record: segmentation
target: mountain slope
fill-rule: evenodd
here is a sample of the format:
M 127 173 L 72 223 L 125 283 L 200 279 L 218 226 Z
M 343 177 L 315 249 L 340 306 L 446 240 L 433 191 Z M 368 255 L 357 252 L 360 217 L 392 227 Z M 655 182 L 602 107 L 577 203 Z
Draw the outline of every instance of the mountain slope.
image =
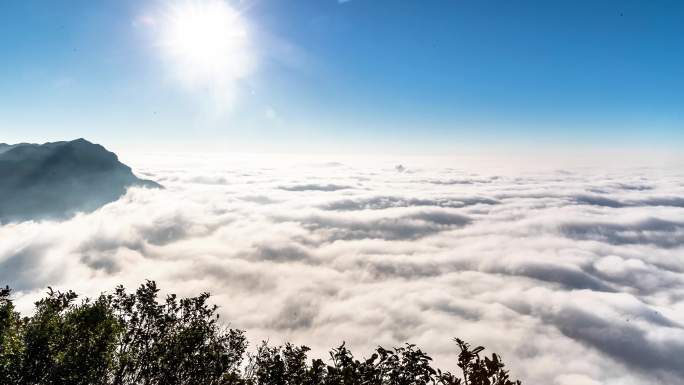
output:
M 96 144 L 91 143 L 83 139 L 78 139 L 73 141 L 36 144 L 0 145 L 0 222 L 16 221 L 49 218 L 64 218 L 80 211 L 92 211 L 107 203 L 117 200 L 131 186 L 141 186 L 153 188 L 162 187 L 155 182 L 137 178 L 129 167 L 120 162 L 115 154 Z

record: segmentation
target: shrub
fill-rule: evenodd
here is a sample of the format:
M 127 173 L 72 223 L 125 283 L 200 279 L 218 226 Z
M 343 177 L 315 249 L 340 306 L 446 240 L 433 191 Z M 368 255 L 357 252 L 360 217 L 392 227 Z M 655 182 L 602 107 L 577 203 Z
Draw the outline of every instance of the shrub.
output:
M 389 350 L 378 346 L 369 358 L 358 360 L 344 344 L 331 350 L 328 362 L 308 358 L 309 347 L 292 345 L 270 346 L 264 342 L 252 353 L 247 353 L 247 343 L 244 331 L 226 328 L 220 324 L 216 306 L 208 305 L 209 293 L 203 293 L 196 297 L 179 299 L 174 295 L 169 295 L 160 303 L 156 283 L 148 280 L 133 293 L 128 293 L 119 285 L 112 294 L 101 294 L 96 300 L 84 299 L 78 303 L 75 292 L 56 292 L 50 289 L 46 297 L 36 302 L 33 316 L 23 317 L 15 310 L 8 286 L 0 290 L 0 383 L 10 385 L 353 385 L 512 385 L 521 383 L 511 380 L 498 355 L 480 357 L 484 347 L 473 348 L 461 339 L 455 339 L 459 352 L 457 364 L 461 376 L 433 368 L 430 356 L 410 343 Z

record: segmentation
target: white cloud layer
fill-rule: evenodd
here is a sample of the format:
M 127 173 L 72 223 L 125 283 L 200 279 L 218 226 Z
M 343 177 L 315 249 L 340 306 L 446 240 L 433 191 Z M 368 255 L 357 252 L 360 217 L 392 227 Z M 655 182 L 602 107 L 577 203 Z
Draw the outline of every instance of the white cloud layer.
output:
M 407 340 L 427 350 L 442 368 L 455 368 L 456 346 L 449 340 L 454 335 L 502 354 L 514 374 L 528 384 L 684 384 L 684 173 L 654 169 L 560 171 L 512 174 L 443 167 L 397 170 L 392 165 L 356 167 L 333 163 L 286 166 L 278 162 L 261 167 L 196 158 L 171 167 L 160 161 L 134 164 L 143 175 L 167 186 L 165 190 L 131 189 L 125 197 L 98 210 L 63 222 L 29 222 L 0 226 L 0 282 L 16 288 L 20 307 L 26 311 L 48 285 L 94 295 L 121 283 L 132 289 L 146 279 L 156 279 L 162 288 L 186 296 L 209 290 L 230 326 L 246 329 L 251 340 L 291 341 L 312 346 L 318 354 L 344 340 L 360 353 L 378 344 L 395 345 Z

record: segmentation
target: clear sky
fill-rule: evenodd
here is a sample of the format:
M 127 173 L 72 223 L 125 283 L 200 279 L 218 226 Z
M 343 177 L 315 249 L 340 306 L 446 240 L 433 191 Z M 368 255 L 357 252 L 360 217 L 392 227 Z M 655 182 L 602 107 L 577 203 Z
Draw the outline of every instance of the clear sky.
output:
M 390 151 L 443 152 L 491 148 L 534 148 L 539 146 L 611 148 L 619 147 L 675 150 L 684 147 L 684 1 L 586 1 L 346 0 L 143 1 L 137 0 L 88 1 L 7 0 L 0 5 L 0 142 L 43 141 L 83 137 L 119 148 L 243 150 L 266 151 Z

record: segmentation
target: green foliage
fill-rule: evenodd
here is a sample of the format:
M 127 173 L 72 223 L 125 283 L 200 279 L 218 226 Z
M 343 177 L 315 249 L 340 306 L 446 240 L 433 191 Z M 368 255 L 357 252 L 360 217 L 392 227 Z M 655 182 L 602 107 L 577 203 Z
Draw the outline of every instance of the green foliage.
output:
M 49 291 L 46 297 L 35 303 L 35 311 L 32 316 L 22 318 L 14 308 L 9 287 L 0 288 L 0 384 L 12 385 L 268 385 L 520 385 L 519 381 L 511 381 L 498 356 L 481 357 L 482 347 L 473 348 L 459 339 L 455 340 L 460 350 L 457 363 L 461 376 L 435 369 L 431 365 L 432 358 L 414 345 L 409 344 L 391 349 L 378 347 L 368 359 L 356 359 L 344 343 L 331 351 L 328 363 L 320 359 L 307 359 L 308 347 L 289 344 L 282 346 L 270 346 L 265 342 L 258 346 L 254 354 L 246 353 L 247 342 L 243 331 L 224 328 L 218 321 L 217 307 L 208 305 L 209 294 L 204 293 L 196 297 L 179 299 L 173 294 L 160 301 L 158 297 L 159 290 L 154 282 L 148 281 L 132 293 L 127 293 L 121 285 L 111 294 L 103 294 L 93 301 L 86 299 L 78 302 L 76 293 Z
M 19 373 L 22 371 L 20 365 L 24 346 L 22 337 L 23 333 L 23 325 L 19 315 L 15 310 L 10 297 L 11 291 L 8 287 L 0 289 L 0 380 L 5 380 L 0 382 L 19 383 Z
M 217 322 L 216 306 L 208 306 L 207 301 L 210 294 L 204 293 L 197 297 L 178 300 L 175 295 L 169 295 L 161 305 L 157 301 L 157 295 L 159 290 L 154 282 L 148 281 L 133 294 L 127 294 L 123 287 L 118 287 L 111 298 L 111 310 L 117 319 L 119 324 L 124 326 L 118 336 L 110 384 L 170 384 L 205 385 L 220 384 L 226 378 L 231 378 L 237 372 L 246 348 L 246 340 L 242 331 L 236 330 L 225 330 Z

